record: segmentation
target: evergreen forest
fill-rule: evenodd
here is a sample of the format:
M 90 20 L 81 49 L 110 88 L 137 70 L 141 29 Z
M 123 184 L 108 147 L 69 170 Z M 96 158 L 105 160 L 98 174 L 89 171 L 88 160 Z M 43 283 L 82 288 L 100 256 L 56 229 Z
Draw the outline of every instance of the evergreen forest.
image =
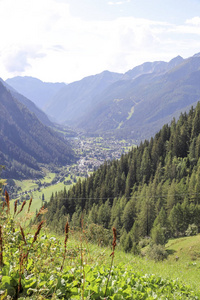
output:
M 121 156 L 120 160 L 107 161 L 87 179 L 80 180 L 67 191 L 63 190 L 52 194 L 50 201 L 47 205 L 48 211 L 46 215 L 48 226 L 58 233 L 63 231 L 67 219 L 72 229 L 77 229 L 84 224 L 90 239 L 100 243 L 106 244 L 109 240 L 108 234 L 113 226 L 117 229 L 119 241 L 124 251 L 138 253 L 139 245 L 147 243 L 151 239 L 152 243 L 164 245 L 170 237 L 179 237 L 196 233 L 200 230 L 200 102 L 195 108 L 192 107 L 188 113 L 181 113 L 177 122 L 174 118 L 170 125 L 166 124 L 153 138 L 142 142 L 128 153 Z

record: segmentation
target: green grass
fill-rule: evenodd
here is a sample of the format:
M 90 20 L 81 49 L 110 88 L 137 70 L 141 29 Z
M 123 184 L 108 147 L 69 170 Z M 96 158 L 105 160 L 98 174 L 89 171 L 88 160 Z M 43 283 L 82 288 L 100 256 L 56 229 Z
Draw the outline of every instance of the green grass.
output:
M 194 259 L 195 253 L 198 252 L 200 253 L 200 234 L 192 237 L 187 237 L 169 240 L 165 248 L 172 254 L 169 254 L 168 259 L 160 262 L 156 262 L 145 257 L 135 256 L 131 253 L 124 253 L 120 248 L 119 242 L 115 250 L 114 266 L 123 266 L 123 268 L 127 268 L 131 267 L 133 273 L 149 274 L 153 274 L 167 280 L 178 280 L 185 285 L 189 285 L 195 292 L 200 293 L 200 289 L 199 285 L 200 279 L 200 256 L 196 257 L 195 262 Z M 110 260 L 110 255 L 112 251 L 112 247 L 100 247 L 95 244 L 91 243 L 86 243 L 84 247 L 88 252 L 88 259 L 91 258 L 98 263 L 103 264 L 109 266 Z M 76 247 L 77 241 L 80 240 L 79 234 L 73 234 L 71 233 L 69 237 L 69 248 Z M 63 237 L 57 236 L 62 242 Z M 179 258 L 177 261 L 177 256 Z
M 151 274 L 155 274 L 164 278 L 177 279 L 181 280 L 183 283 L 191 286 L 194 291 L 200 291 L 199 287 L 200 277 L 200 235 L 196 235 L 198 236 L 186 237 L 169 240 L 165 248 L 168 250 L 169 254 L 168 259 L 162 262 L 156 262 L 149 260 L 145 257 L 143 258 L 139 257 L 135 257 L 131 254 L 124 254 L 123 252 L 116 250 L 116 263 L 129 264 L 133 266 L 133 271 L 141 271 L 145 273 Z
M 44 178 L 40 180 L 42 184 L 43 183 L 46 182 L 46 183 L 50 183 L 54 178 L 55 177 L 55 173 L 47 173 L 45 177 Z
M 192 261 L 199 260 L 200 258 L 200 235 L 196 235 L 198 236 L 185 237 L 177 239 L 174 239 L 170 240 L 166 246 L 166 249 L 170 249 L 174 251 L 174 254 L 169 258 L 174 259 L 174 255 L 175 256 L 181 261 L 184 263 L 186 261 Z
M 15 180 L 15 182 L 16 186 L 21 188 L 20 194 L 22 192 L 36 188 L 37 188 L 38 185 L 32 180 L 22 180 L 24 181 Z
M 166 246 L 167 250 L 173 254 L 169 255 L 167 260 L 161 262 L 157 262 L 149 260 L 145 257 L 134 256 L 133 254 L 129 253 L 125 253 L 120 250 L 118 243 L 115 251 L 114 266 L 123 266 L 123 268 L 131 268 L 133 273 L 149 274 L 153 274 L 164 279 L 177 280 L 181 282 L 185 285 L 189 285 L 196 293 L 200 293 L 199 283 L 200 281 L 200 257 L 195 261 L 191 260 L 191 255 L 193 256 L 194 252 L 198 249 L 200 249 L 200 235 L 196 235 L 198 236 L 181 238 L 174 240 L 170 240 Z M 89 250 L 89 255 L 97 262 L 109 266 L 110 260 L 110 255 L 112 251 L 111 247 L 99 247 L 95 244 L 89 243 L 87 247 Z M 79 239 L 78 235 L 74 236 L 70 236 L 69 241 L 69 247 L 74 247 Z M 176 260 L 177 255 L 179 255 L 179 259 Z
M 65 187 L 66 191 L 67 190 L 73 185 L 65 185 L 64 182 L 65 180 L 69 180 L 71 176 L 67 176 L 63 181 L 46 187 L 41 186 L 40 190 L 37 190 L 27 194 L 29 197 L 29 199 L 32 198 L 32 203 L 30 211 L 31 212 L 35 215 L 36 209 L 38 212 L 42 205 L 42 197 L 44 193 L 44 201 L 49 202 L 53 192 L 54 195 L 56 192 L 63 191 Z M 34 188 L 38 188 L 37 184 L 31 180 L 25 180 L 21 181 L 15 181 L 17 186 L 21 187 L 20 194 L 24 192 L 29 190 L 33 190 Z M 45 183 L 43 182 L 50 183 L 55 176 L 55 173 L 48 173 L 44 178 L 40 180 L 41 184 Z M 13 199 L 12 201 L 11 199 L 11 209 L 13 213 L 14 201 L 17 199 Z M 27 202 L 26 206 L 28 206 L 29 202 L 30 201 L 28 199 Z M 77 181 L 79 178 L 82 179 L 81 177 L 77 176 Z M 20 197 L 16 198 L 20 200 Z

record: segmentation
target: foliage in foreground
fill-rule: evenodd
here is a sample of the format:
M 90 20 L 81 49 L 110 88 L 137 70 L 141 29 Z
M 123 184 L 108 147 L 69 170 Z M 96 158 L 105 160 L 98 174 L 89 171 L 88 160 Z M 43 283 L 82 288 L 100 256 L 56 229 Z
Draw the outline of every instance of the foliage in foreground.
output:
M 104 263 L 99 263 L 96 259 L 91 257 L 88 245 L 85 239 L 84 229 L 80 234 L 80 243 L 70 248 L 67 244 L 69 227 L 67 222 L 65 229 L 65 239 L 63 244 L 59 239 L 48 235 L 45 228 L 45 233 L 41 233 L 44 227 L 43 220 L 37 226 L 30 231 L 27 225 L 30 217 L 29 208 L 21 221 L 19 217 L 22 211 L 26 210 L 25 203 L 19 210 L 15 205 L 15 211 L 13 216 L 10 215 L 9 208 L 9 198 L 6 194 L 6 206 L 0 210 L 0 299 L 105 299 L 198 299 L 197 295 L 188 287 L 177 281 L 163 279 L 154 275 L 145 275 L 142 273 L 134 273 L 131 266 L 127 267 L 113 264 L 116 242 L 116 231 L 113 230 L 113 251 L 111 254 L 111 265 Z M 40 214 L 44 213 L 41 209 Z

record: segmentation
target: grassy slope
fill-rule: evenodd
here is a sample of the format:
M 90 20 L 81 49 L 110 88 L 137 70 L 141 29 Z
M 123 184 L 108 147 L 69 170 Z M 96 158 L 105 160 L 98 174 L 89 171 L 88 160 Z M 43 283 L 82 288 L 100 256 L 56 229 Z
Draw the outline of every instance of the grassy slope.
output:
M 177 278 L 186 284 L 191 286 L 194 291 L 200 291 L 199 287 L 200 277 L 200 235 L 196 235 L 198 236 L 180 238 L 171 240 L 170 239 L 165 248 L 171 253 L 168 257 L 168 259 L 162 262 L 156 262 L 149 260 L 146 258 L 137 258 L 130 254 L 124 254 L 123 252 L 117 251 L 116 256 L 116 263 L 131 264 L 133 267 L 133 271 L 142 271 L 149 274 L 155 274 L 160 276 L 164 278 L 176 279 Z
M 177 279 L 183 283 L 183 284 L 188 285 L 196 292 L 200 292 L 199 284 L 200 280 L 200 235 L 191 237 L 187 237 L 176 239 L 170 240 L 166 246 L 166 249 L 171 253 L 168 257 L 168 259 L 162 262 L 157 262 L 149 260 L 145 257 L 144 258 L 135 256 L 130 253 L 125 253 L 120 250 L 120 246 L 117 244 L 115 251 L 114 265 L 117 266 L 129 267 L 131 266 L 133 273 L 140 272 L 144 274 L 154 274 L 161 277 L 165 279 L 175 280 Z M 96 262 L 109 266 L 111 260 L 110 256 L 112 249 L 108 247 L 107 248 L 99 247 L 97 245 L 85 243 L 85 251 L 89 254 L 85 258 L 87 261 L 87 263 L 91 263 Z M 68 243 L 68 248 L 76 248 L 77 242 L 79 239 L 78 233 L 75 237 L 70 232 Z M 199 252 L 199 256 L 195 255 Z M 177 255 L 179 258 L 177 261 Z M 61 236 L 61 240 L 63 239 Z

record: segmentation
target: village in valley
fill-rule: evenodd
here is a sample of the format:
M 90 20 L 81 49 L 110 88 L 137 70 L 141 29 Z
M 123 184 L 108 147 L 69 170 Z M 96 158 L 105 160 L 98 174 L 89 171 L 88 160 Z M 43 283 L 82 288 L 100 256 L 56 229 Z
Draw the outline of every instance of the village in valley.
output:
M 126 140 L 107 139 L 99 137 L 79 137 L 81 138 L 74 139 L 72 143 L 77 155 L 80 157 L 76 165 L 70 167 L 70 171 L 78 176 L 84 177 L 88 177 L 90 173 L 97 169 L 101 165 L 106 161 L 110 161 L 114 159 L 119 159 L 123 153 L 128 152 L 134 145 L 132 140 Z

